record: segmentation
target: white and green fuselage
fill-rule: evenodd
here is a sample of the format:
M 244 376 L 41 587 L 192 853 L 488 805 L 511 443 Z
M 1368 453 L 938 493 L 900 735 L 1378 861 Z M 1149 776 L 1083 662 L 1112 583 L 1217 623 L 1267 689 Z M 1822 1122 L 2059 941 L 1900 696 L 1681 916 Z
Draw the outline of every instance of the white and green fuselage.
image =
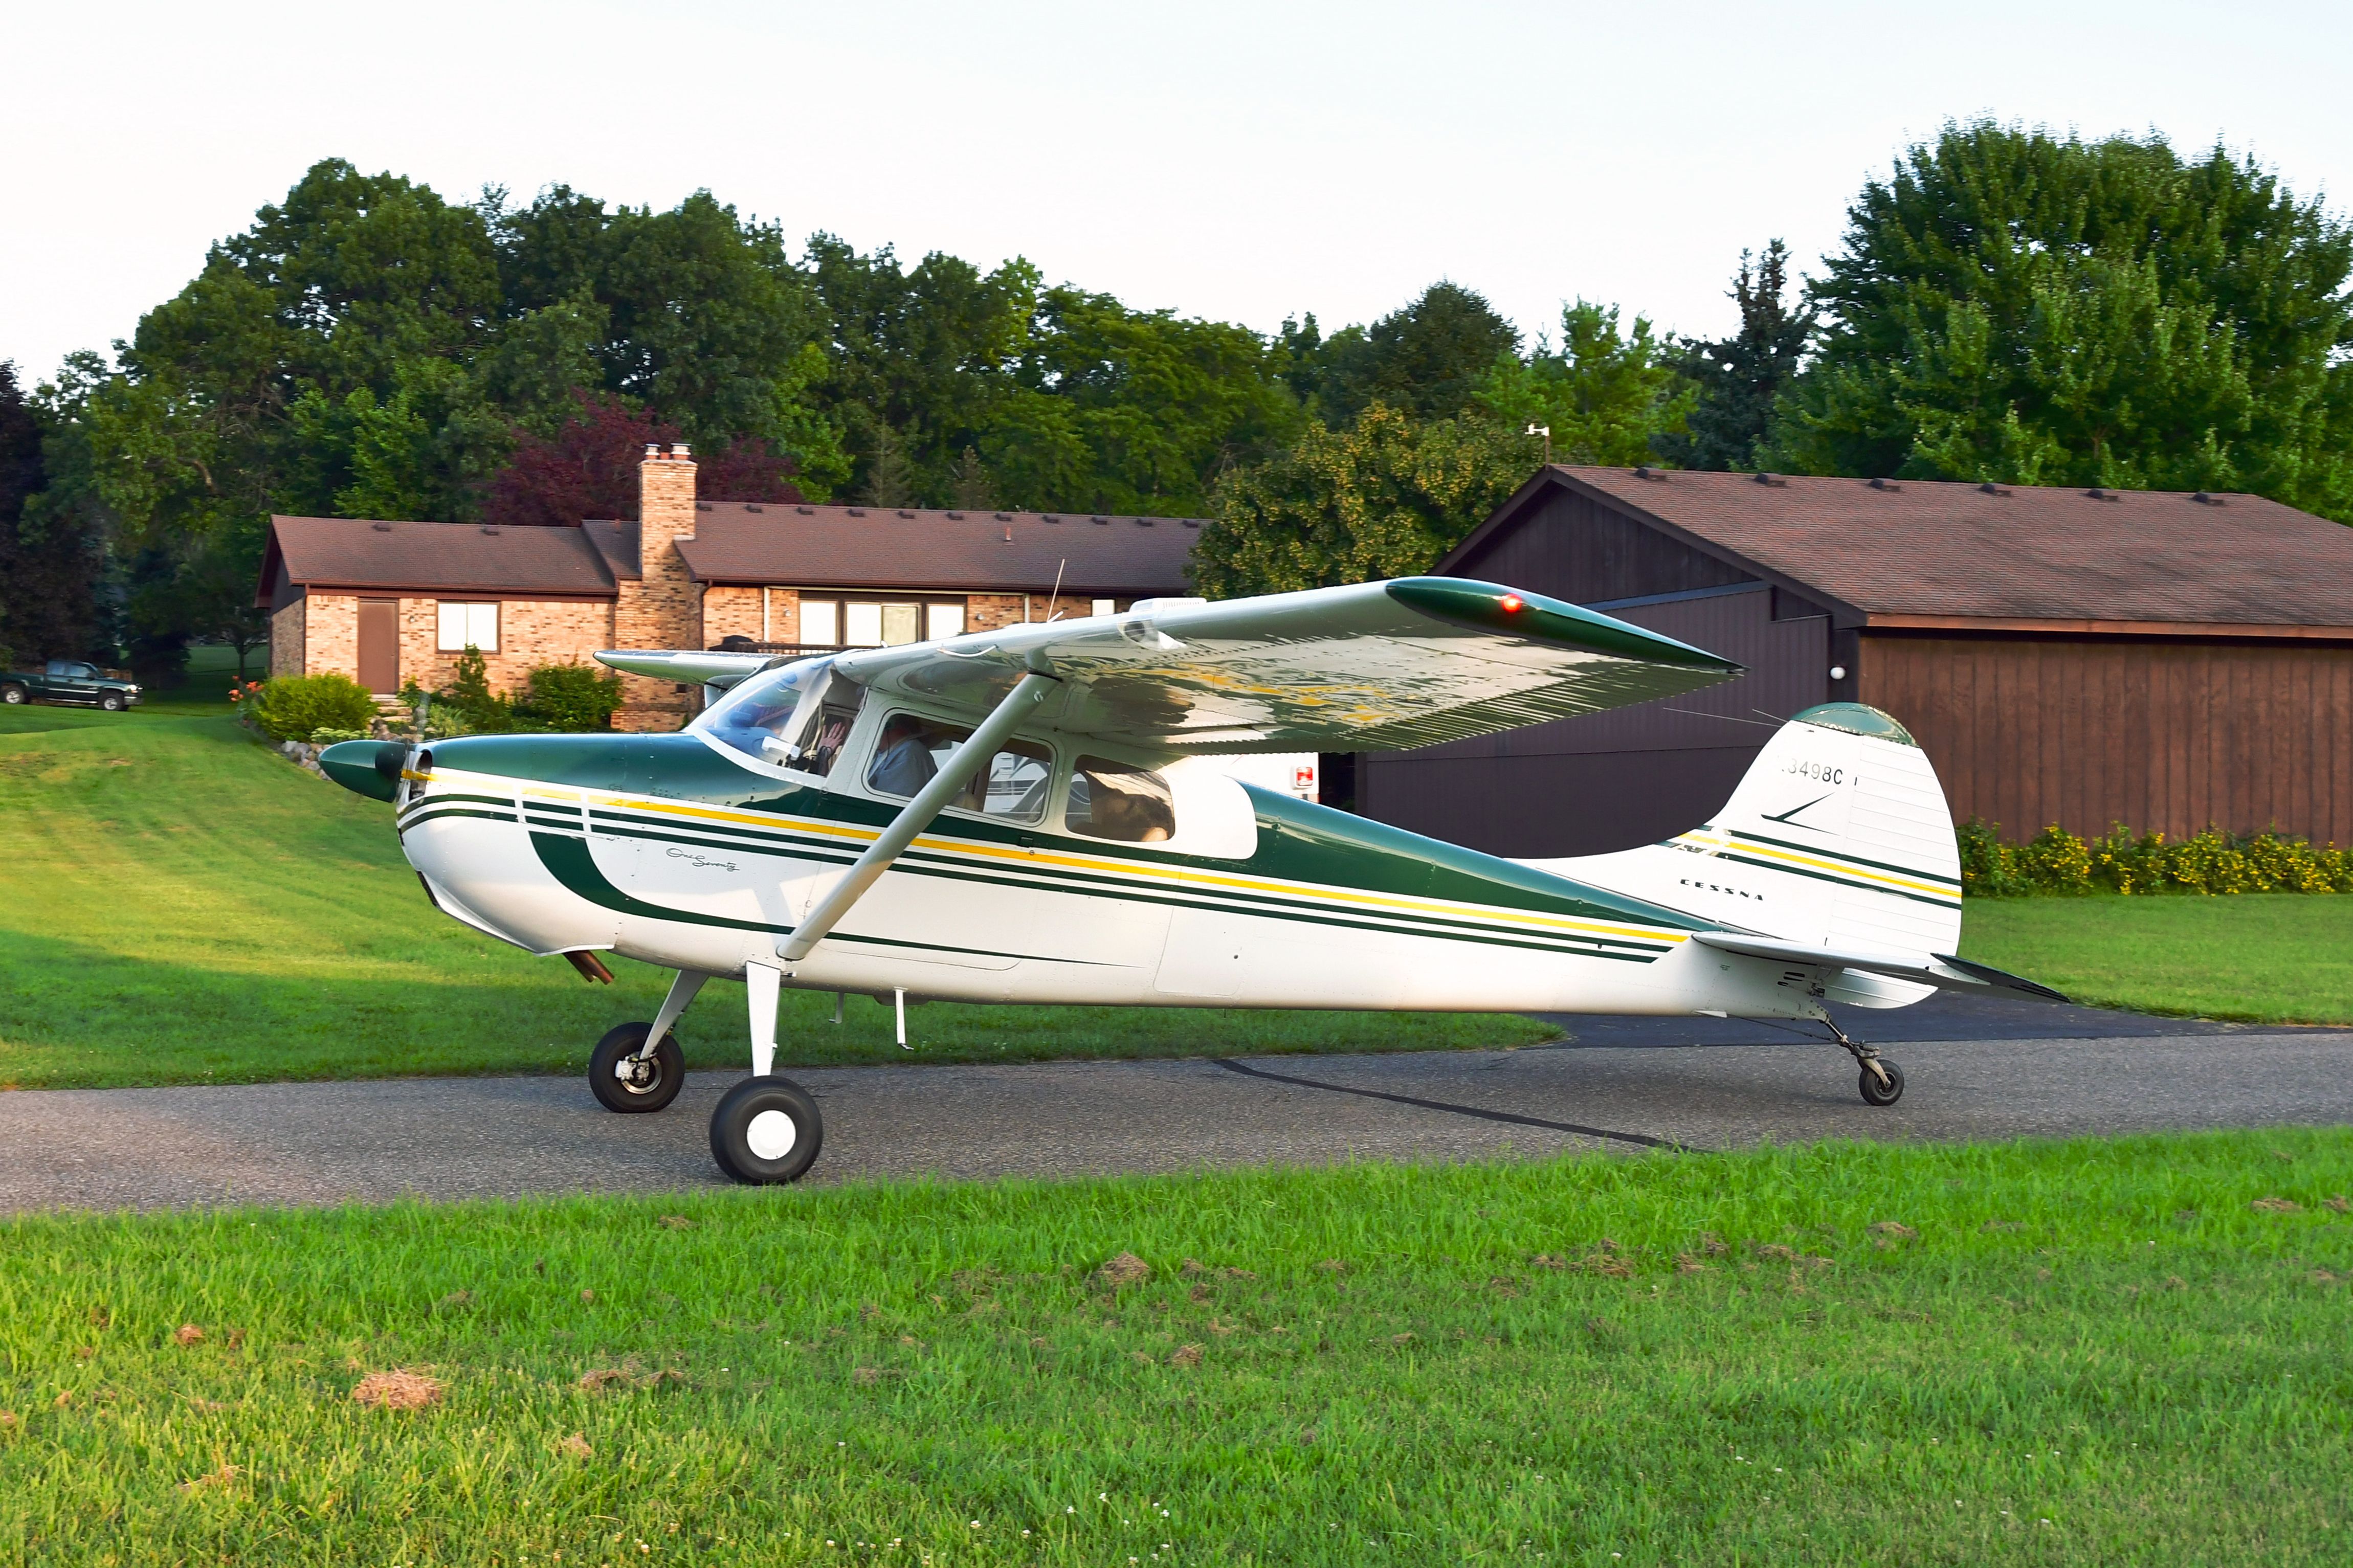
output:
M 1168 764 L 1178 828 L 1165 845 L 1105 844 L 1076 834 L 948 810 L 934 820 L 786 981 L 801 987 L 977 1002 L 1807 1016 L 1807 996 L 1777 965 L 1694 948 L 1689 938 L 1716 921 L 1243 784 L 1204 757 Z M 692 731 L 659 736 L 494 736 L 440 742 L 417 760 L 397 805 L 402 846 L 440 907 L 452 916 L 539 953 L 607 950 L 662 966 L 731 976 L 768 963 L 814 904 L 892 820 L 902 803 L 856 785 L 870 735 L 854 736 L 832 781 L 777 777 Z

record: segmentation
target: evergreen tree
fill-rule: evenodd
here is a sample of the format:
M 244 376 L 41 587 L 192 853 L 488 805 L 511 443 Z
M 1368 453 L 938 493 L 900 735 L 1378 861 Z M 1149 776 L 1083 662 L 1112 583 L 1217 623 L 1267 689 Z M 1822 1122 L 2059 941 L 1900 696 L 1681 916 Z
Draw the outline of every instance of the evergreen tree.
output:
M 1670 463 L 1694 469 L 1745 469 L 1753 467 L 1757 445 L 1766 437 L 1777 400 L 1794 380 L 1817 318 L 1810 305 L 1793 309 L 1786 302 L 1788 249 L 1777 237 L 1753 263 L 1749 252 L 1743 251 L 1730 294 L 1739 310 L 1739 329 L 1729 339 L 1687 342 L 1679 370 L 1696 387 L 1696 398 L 1682 434 L 1663 434 L 1653 441 L 1656 452 Z
M 1442 279 L 1430 286 L 1414 301 L 1366 327 L 1351 326 L 1322 338 L 1312 317 L 1294 333 L 1287 324 L 1283 345 L 1292 351 L 1293 386 L 1305 385 L 1310 410 L 1332 425 L 1346 424 L 1375 401 L 1418 419 L 1448 418 L 1461 412 L 1500 356 L 1517 352 L 1521 334 L 1476 291 Z

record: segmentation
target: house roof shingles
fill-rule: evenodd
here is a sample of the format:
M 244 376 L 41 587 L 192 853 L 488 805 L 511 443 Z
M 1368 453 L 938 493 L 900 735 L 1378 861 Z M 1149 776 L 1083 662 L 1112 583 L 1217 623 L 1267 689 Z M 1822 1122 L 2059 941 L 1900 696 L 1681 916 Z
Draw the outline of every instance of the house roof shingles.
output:
M 1186 563 L 1203 520 L 1083 514 L 925 510 L 782 503 L 710 502 L 698 506 L 695 535 L 677 542 L 692 576 L 702 583 L 942 592 L 1050 593 L 1058 580 L 1066 593 L 1136 596 L 1186 593 Z M 266 604 L 280 564 L 293 586 L 611 597 L 618 581 L 638 579 L 638 524 L 591 520 L 577 527 L 532 527 L 276 516 L 259 594 Z
M 1186 593 L 1186 563 L 1202 520 L 1072 513 L 967 511 L 783 503 L 720 502 L 699 511 L 694 537 L 677 545 L 695 578 L 705 583 L 853 588 L 883 587 L 946 592 L 1050 592 L 1059 577 L 1064 592 L 1132 596 Z
M 2201 500 L 2188 493 L 2007 487 L 1906 480 L 1879 488 L 1862 479 L 1772 475 L 1769 484 L 1746 474 L 1554 466 L 1552 473 L 1793 583 L 1810 586 L 1877 621 L 1913 616 L 2048 622 L 2155 623 L 2226 626 L 2353 626 L 2353 530 L 2258 496 L 2221 493 Z
M 436 592 L 612 597 L 616 580 L 605 556 L 583 529 L 558 527 L 499 527 L 442 522 L 396 521 L 275 516 L 261 590 L 266 601 L 274 563 L 281 560 L 289 580 L 295 585 L 423 590 Z

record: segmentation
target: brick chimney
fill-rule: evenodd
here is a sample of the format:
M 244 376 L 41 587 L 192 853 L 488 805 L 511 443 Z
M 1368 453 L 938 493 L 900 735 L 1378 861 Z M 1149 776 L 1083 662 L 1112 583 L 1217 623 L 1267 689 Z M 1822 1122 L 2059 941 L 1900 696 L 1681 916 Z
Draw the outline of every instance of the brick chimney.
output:
M 639 580 L 621 583 L 615 613 L 615 643 L 625 648 L 689 650 L 702 647 L 701 591 L 675 547 L 678 540 L 693 538 L 696 525 L 696 467 L 688 446 L 681 443 L 667 449 L 649 444 L 640 465 Z M 624 705 L 616 716 L 615 728 L 631 731 L 671 731 L 679 728 L 694 710 L 693 690 L 679 691 L 671 682 L 624 675 Z

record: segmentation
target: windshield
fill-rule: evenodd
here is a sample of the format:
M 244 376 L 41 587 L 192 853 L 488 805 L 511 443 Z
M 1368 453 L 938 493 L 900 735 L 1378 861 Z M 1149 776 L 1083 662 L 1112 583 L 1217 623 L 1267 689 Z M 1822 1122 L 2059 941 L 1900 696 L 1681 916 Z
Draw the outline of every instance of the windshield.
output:
M 863 690 L 845 681 L 830 679 L 829 660 L 805 661 L 754 675 L 743 681 L 695 721 L 693 726 L 730 747 L 765 763 L 824 774 L 847 735 Z M 797 735 L 788 732 L 807 692 L 819 691 L 824 700 Z M 841 710 L 832 733 L 824 722 L 836 708 Z M 822 742 L 830 741 L 822 756 L 815 754 Z

